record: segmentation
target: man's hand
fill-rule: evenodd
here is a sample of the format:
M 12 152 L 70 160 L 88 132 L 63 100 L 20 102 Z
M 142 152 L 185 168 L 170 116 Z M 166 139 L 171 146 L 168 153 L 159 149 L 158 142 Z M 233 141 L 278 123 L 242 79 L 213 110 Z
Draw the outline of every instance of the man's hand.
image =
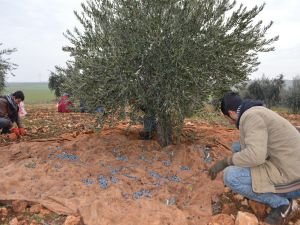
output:
M 231 158 L 225 158 L 222 160 L 220 160 L 215 163 L 209 170 L 208 173 L 212 181 L 213 180 L 214 180 L 219 172 L 220 172 L 230 165 L 232 165 L 232 161 Z
M 22 136 L 27 134 L 27 132 L 25 128 L 19 128 L 19 134 L 22 135 Z
M 17 137 L 20 136 L 20 133 L 18 128 L 13 128 L 10 130 L 12 134 L 13 132 Z

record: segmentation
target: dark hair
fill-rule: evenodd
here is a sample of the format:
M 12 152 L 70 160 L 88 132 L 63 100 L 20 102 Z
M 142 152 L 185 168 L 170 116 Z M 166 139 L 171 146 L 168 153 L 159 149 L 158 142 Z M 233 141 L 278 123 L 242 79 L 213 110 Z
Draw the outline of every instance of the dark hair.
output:
M 229 110 L 233 111 L 237 111 L 238 107 L 241 105 L 242 101 L 242 100 L 238 93 L 233 92 L 229 92 L 224 95 L 224 96 L 221 100 L 221 110 L 223 114 L 229 116 L 228 110 L 229 112 Z
M 17 91 L 13 93 L 12 96 L 13 96 L 17 99 L 22 99 L 20 100 L 24 101 L 25 97 L 23 92 L 21 91 Z

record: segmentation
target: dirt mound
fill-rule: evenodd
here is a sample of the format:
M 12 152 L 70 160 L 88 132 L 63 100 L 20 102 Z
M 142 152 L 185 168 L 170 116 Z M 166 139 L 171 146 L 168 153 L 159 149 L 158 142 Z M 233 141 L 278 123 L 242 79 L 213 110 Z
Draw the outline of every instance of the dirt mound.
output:
M 237 140 L 237 131 L 195 122 L 188 122 L 184 128 L 182 144 L 172 145 L 162 149 L 156 141 L 143 141 L 137 139 L 139 127 L 132 127 L 128 132 L 126 123 L 121 124 L 115 128 L 108 128 L 97 134 L 81 135 L 69 141 L 53 142 L 25 142 L 0 148 L 0 177 L 0 200 L 24 200 L 40 203 L 54 212 L 65 214 L 81 214 L 85 224 L 191 224 L 206 224 L 212 217 L 211 198 L 223 192 L 223 183 L 220 176 L 216 181 L 211 182 L 207 175 L 207 168 L 213 158 L 220 158 L 229 153 L 228 149 L 231 141 Z

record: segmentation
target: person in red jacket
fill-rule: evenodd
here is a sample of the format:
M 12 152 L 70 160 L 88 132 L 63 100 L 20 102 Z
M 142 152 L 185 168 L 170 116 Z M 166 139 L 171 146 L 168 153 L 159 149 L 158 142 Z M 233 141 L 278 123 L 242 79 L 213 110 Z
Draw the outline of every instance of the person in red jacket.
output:
M 65 92 L 59 101 L 58 104 L 58 112 L 67 113 L 71 112 L 71 109 L 73 105 L 72 101 L 69 99 L 69 95 L 66 93 Z
M 16 135 L 24 135 L 27 133 L 26 132 L 25 128 L 24 128 L 19 115 L 18 114 L 19 109 L 18 104 L 24 101 L 25 97 L 23 92 L 21 91 L 17 91 L 13 93 L 14 94 L 4 96 L 0 96 L 0 129 L 2 129 L 1 134 L 7 134 L 16 133 Z M 13 125 L 13 123 L 17 123 L 17 128 L 12 129 Z

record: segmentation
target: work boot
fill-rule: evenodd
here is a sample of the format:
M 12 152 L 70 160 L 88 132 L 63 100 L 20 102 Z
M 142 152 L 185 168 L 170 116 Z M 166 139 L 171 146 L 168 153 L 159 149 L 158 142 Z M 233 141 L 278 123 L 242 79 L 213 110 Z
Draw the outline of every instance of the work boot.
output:
M 2 128 L 1 134 L 10 134 L 11 132 L 9 128 L 5 127 L 6 128 Z
M 297 203 L 291 200 L 290 200 L 288 205 L 283 205 L 277 208 L 272 208 L 272 209 L 268 216 L 266 217 L 264 222 L 270 225 L 283 225 L 288 224 L 288 222 L 291 217 L 293 210 L 297 207 Z
M 151 140 L 152 139 L 151 132 L 141 131 L 140 133 L 139 131 L 140 139 L 145 140 Z

